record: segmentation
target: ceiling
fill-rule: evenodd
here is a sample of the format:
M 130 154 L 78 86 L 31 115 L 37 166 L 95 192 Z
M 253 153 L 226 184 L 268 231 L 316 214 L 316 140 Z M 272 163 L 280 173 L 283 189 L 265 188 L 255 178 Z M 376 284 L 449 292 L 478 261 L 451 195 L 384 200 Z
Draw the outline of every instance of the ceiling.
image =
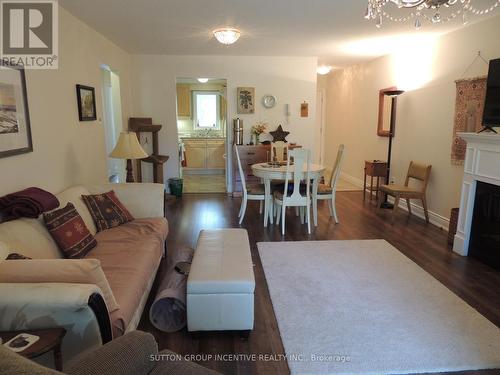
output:
M 58 0 L 62 6 L 128 52 L 136 54 L 203 55 L 308 56 L 318 56 L 320 62 L 340 67 L 362 62 L 389 53 L 401 43 L 408 43 L 407 38 L 417 38 L 421 35 L 445 33 L 462 27 L 461 16 L 451 22 L 435 25 L 425 23 L 420 31 L 416 31 L 411 24 L 390 23 L 387 19 L 381 29 L 377 29 L 374 22 L 364 20 L 367 0 L 149 0 Z M 224 46 L 215 41 L 211 33 L 213 29 L 222 26 L 238 27 L 243 32 L 240 40 L 234 45 Z M 491 5 L 496 0 L 474 0 L 478 6 Z M 471 23 L 476 22 L 482 18 L 471 17 Z M 489 16 L 500 14 L 498 9 Z

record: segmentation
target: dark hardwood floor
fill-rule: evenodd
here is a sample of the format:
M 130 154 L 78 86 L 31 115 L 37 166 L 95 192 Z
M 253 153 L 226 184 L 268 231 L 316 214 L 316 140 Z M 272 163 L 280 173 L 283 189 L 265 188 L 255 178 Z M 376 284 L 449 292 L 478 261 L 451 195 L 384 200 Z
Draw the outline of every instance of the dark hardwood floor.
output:
M 400 211 L 394 225 L 390 224 L 390 213 L 383 210 L 377 212 L 375 206 L 363 201 L 361 192 L 339 192 L 337 196 L 337 209 L 341 223 L 337 225 L 329 218 L 327 205 L 320 203 L 318 226 L 311 235 L 307 235 L 307 228 L 295 218 L 292 209 L 287 215 L 286 235 L 282 238 L 279 227 L 274 225 L 264 229 L 262 216 L 258 212 L 258 203 L 250 202 L 242 227 L 248 230 L 255 267 L 256 286 L 255 297 L 255 328 L 247 341 L 241 340 L 238 333 L 228 332 L 201 333 L 191 334 L 185 329 L 179 332 L 169 334 L 158 331 L 149 322 L 148 315 L 151 299 L 156 293 L 155 284 L 138 329 L 153 333 L 161 349 L 168 349 L 183 354 L 284 354 L 283 347 L 258 252 L 256 243 L 266 241 L 335 240 L 360 239 L 385 239 L 495 324 L 500 327 L 500 273 L 471 258 L 461 257 L 451 251 L 447 244 L 447 233 L 415 217 L 408 218 L 405 212 Z M 167 250 L 181 246 L 194 246 L 200 229 L 238 227 L 237 216 L 241 200 L 220 194 L 200 194 L 196 195 L 185 195 L 180 199 L 169 200 L 166 204 L 166 215 L 170 225 L 170 232 L 167 242 Z M 289 370 L 286 361 L 208 361 L 201 359 L 200 364 L 226 374 L 288 374 Z M 500 374 L 498 370 L 461 372 L 460 374 Z M 165 271 L 165 264 L 161 264 L 157 282 Z

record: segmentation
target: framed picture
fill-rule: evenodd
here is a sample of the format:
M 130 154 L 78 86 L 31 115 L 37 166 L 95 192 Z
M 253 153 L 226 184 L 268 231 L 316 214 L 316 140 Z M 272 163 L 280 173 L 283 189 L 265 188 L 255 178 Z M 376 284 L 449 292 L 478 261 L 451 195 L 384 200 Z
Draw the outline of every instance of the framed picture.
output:
M 255 111 L 255 88 L 251 87 L 237 87 L 237 114 L 253 114 Z
M 96 111 L 95 88 L 78 84 L 76 85 L 78 106 L 79 121 L 94 121 L 97 119 L 96 115 Z
M 6 65 L 5 62 L 0 70 L 0 157 L 6 157 L 33 151 L 30 124 L 25 75 L 24 69 L 20 66 L 14 65 Z

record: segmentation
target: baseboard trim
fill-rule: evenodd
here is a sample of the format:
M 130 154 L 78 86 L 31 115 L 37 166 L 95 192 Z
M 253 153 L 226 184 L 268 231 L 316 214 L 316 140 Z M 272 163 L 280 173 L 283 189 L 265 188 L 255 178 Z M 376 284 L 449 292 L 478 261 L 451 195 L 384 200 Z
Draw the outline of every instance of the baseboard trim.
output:
M 208 169 L 188 168 L 184 168 L 182 169 L 183 175 L 224 175 L 225 173 L 225 169 L 218 169 L 216 168 Z
M 351 183 L 362 189 L 363 187 L 363 180 L 357 178 L 351 175 L 344 173 L 346 172 L 341 172 L 341 176 L 340 177 L 346 181 Z
M 448 232 L 450 222 L 449 218 L 444 217 L 434 212 L 429 210 L 429 219 L 430 223 L 443 230 Z M 363 189 L 363 180 L 345 173 L 346 172 L 341 172 L 341 178 Z M 412 209 L 412 213 L 416 216 L 425 220 L 425 217 L 423 207 L 411 201 L 410 203 Z M 409 212 L 405 201 L 400 201 L 399 208 L 405 210 L 403 211 Z M 389 197 L 389 202 L 393 203 L 395 198 Z

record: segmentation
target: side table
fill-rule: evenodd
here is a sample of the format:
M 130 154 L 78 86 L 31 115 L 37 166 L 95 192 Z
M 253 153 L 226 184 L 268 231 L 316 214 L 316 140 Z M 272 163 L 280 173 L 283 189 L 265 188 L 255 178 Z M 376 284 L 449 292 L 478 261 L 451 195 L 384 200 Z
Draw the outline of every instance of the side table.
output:
M 364 175 L 363 196 L 363 200 L 365 200 L 367 185 L 367 176 L 371 177 L 369 192 L 370 192 L 370 202 L 372 199 L 374 190 L 376 192 L 376 200 L 378 200 L 378 193 L 380 185 L 380 177 L 387 177 L 387 162 L 376 160 L 370 161 L 365 161 Z M 374 176 L 376 179 L 376 188 L 374 189 Z
M 61 347 L 62 341 L 66 333 L 65 328 L 58 328 L 35 330 L 25 330 L 4 332 L 0 332 L 0 336 L 2 339 L 2 345 L 19 334 L 24 333 L 38 336 L 41 338 L 31 346 L 20 352 L 16 352 L 26 358 L 31 359 L 38 357 L 52 350 L 53 350 L 55 369 L 59 371 L 63 370 Z

